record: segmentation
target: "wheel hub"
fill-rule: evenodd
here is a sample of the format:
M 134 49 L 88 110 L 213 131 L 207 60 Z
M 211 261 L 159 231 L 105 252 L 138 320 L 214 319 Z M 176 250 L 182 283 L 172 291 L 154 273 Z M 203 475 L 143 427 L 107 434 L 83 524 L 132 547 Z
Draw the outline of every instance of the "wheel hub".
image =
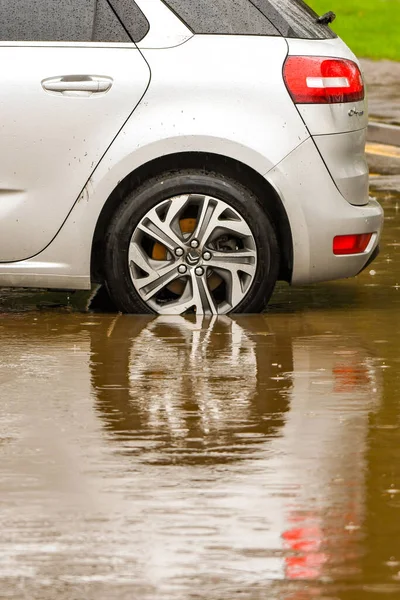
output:
M 190 248 L 186 255 L 186 261 L 189 266 L 193 266 L 197 265 L 200 261 L 201 260 L 201 256 L 200 252 L 194 249 Z

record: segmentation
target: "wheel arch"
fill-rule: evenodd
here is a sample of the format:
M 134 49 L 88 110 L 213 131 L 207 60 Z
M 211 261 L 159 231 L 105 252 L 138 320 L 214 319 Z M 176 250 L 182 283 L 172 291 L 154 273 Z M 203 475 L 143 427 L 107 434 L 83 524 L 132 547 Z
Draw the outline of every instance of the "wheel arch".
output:
M 276 232 L 280 249 L 281 259 L 279 274 L 279 279 L 290 282 L 293 268 L 293 244 L 291 230 L 287 214 L 279 196 L 271 184 L 255 170 L 238 160 L 220 155 L 207 152 L 196 152 L 192 151 L 170 154 L 154 159 L 140 166 L 120 181 L 103 206 L 97 221 L 92 243 L 91 258 L 91 278 L 93 282 L 102 283 L 104 278 L 103 272 L 104 256 L 104 239 L 110 220 L 128 192 L 133 190 L 150 177 L 165 172 L 171 172 L 187 168 L 203 170 L 206 172 L 213 171 L 236 180 L 249 189 L 259 198 L 261 204 L 270 217 Z

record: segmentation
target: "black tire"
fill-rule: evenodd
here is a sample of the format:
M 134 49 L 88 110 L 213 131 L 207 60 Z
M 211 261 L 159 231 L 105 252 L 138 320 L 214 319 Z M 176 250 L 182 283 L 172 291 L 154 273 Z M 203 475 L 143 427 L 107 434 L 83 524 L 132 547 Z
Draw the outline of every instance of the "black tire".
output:
M 128 261 L 128 249 L 132 235 L 136 227 L 149 210 L 164 200 L 187 193 L 205 194 L 223 200 L 237 210 L 250 227 L 257 246 L 258 258 L 254 280 L 245 297 L 233 312 L 238 313 L 254 313 L 261 312 L 267 304 L 273 292 L 278 277 L 280 256 L 276 235 L 270 218 L 254 194 L 245 187 L 234 180 L 216 173 L 190 169 L 186 169 L 165 173 L 151 178 L 127 195 L 115 213 L 107 231 L 105 242 L 105 283 L 111 298 L 120 312 L 140 314 L 154 312 L 139 296 L 132 282 Z

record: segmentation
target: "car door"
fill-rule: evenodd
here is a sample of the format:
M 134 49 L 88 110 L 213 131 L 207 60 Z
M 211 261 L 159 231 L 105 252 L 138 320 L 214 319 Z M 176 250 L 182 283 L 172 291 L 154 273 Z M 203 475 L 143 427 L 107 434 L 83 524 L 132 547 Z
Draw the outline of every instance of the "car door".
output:
M 1 69 L 0 104 L 0 262 L 18 261 L 34 256 L 47 246 L 57 233 L 98 163 L 146 91 L 150 77 L 149 67 L 129 34 L 137 28 L 137 38 L 143 37 L 148 29 L 147 21 L 132 0 L 129 12 L 131 23 L 122 22 L 118 9 L 120 0 L 5 0 L 0 3 L 0 47 Z

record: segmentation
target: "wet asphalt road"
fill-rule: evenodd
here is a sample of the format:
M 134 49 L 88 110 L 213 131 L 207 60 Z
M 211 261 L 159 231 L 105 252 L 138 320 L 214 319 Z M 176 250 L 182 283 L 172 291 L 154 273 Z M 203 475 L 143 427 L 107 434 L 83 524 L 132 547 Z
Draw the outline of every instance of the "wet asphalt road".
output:
M 233 600 L 367 600 L 377 598 L 400 598 L 400 321 L 400 196 L 378 192 L 387 214 L 381 257 L 356 279 L 298 289 L 280 286 L 266 315 L 215 319 L 152 318 L 83 312 L 88 295 L 0 292 L 0 517 L 0 599 L 43 600 Z
M 383 60 L 377 61 L 366 59 L 361 59 L 361 63 L 365 78 L 368 84 L 368 100 L 370 117 L 375 121 L 380 121 L 391 124 L 400 125 L 400 106 L 399 102 L 400 86 L 400 63 L 396 62 Z

